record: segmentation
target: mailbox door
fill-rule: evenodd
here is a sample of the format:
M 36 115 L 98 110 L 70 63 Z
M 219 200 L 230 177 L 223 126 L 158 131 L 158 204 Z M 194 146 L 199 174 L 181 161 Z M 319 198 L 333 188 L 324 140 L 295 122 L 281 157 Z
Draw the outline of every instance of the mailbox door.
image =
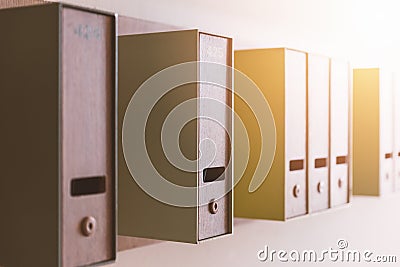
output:
M 294 217 L 300 215 L 306 214 L 307 210 L 306 203 L 306 198 L 307 194 L 306 189 L 306 54 L 304 53 L 291 50 L 286 50 L 285 55 L 285 147 L 286 185 L 285 210 L 286 218 Z M 273 205 L 273 203 L 268 204 Z
M 379 96 L 380 94 L 379 102 L 380 112 L 379 116 L 380 120 L 379 131 L 380 153 L 379 157 L 380 161 L 380 194 L 387 194 L 394 191 L 394 169 L 393 171 L 394 164 L 394 156 L 393 133 L 394 129 L 393 124 L 393 95 L 392 76 L 390 72 L 380 69 L 379 72 Z
M 321 56 L 312 55 L 308 54 L 307 60 L 308 68 L 308 156 L 308 169 L 307 173 L 308 177 L 308 194 L 309 212 L 313 212 L 329 208 L 329 118 L 329 58 Z
M 400 85 L 400 81 L 398 76 L 397 74 L 393 76 L 393 86 L 394 104 L 393 108 L 394 112 L 394 149 L 393 153 L 394 163 L 394 173 L 395 187 L 395 191 L 400 191 Z
M 232 188 L 232 171 L 228 165 L 230 158 L 230 143 L 228 134 L 232 133 L 232 123 L 231 109 L 226 108 L 232 108 L 231 101 L 231 94 L 228 89 L 231 83 L 231 76 L 228 69 L 220 74 L 224 77 L 216 77 L 226 88 L 219 86 L 210 84 L 200 83 L 199 88 L 199 150 L 202 154 L 199 158 L 199 195 L 200 203 L 207 203 L 199 207 L 199 240 L 205 239 L 229 233 L 231 233 L 232 223 L 232 200 L 229 188 Z M 210 62 L 222 64 L 230 66 L 232 53 L 231 40 L 226 38 L 200 33 L 199 38 L 200 49 L 199 50 L 201 62 Z M 220 72 L 213 72 L 213 68 L 207 68 L 207 65 L 200 65 L 200 80 L 204 79 Z
M 115 124 L 114 116 L 115 86 L 115 49 L 115 22 L 113 16 L 96 14 L 63 6 L 61 10 L 61 52 L 61 66 L 62 70 L 61 81 L 61 140 L 62 160 L 61 164 L 62 186 L 62 221 L 61 225 L 62 239 L 62 258 L 63 266 L 81 266 L 115 259 L 115 171 L 115 144 L 114 140 Z
M 330 201 L 331 207 L 347 203 L 348 201 L 349 179 L 348 173 L 349 171 L 349 156 L 349 101 L 349 68 L 346 62 L 335 60 L 331 60 L 331 69 L 330 108 Z

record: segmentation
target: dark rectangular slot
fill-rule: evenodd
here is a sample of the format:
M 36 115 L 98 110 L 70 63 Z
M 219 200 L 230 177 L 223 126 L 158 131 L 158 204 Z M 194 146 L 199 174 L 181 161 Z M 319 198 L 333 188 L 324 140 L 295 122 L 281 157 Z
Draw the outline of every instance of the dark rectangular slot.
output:
M 322 168 L 327 167 L 327 158 L 317 158 L 319 159 L 315 159 L 315 168 Z
M 303 170 L 304 168 L 304 160 L 293 160 L 289 162 L 289 167 L 290 171 Z
M 99 176 L 97 177 L 77 178 L 72 180 L 71 183 L 71 196 L 79 196 L 97 194 L 103 193 L 106 191 L 105 180 L 105 176 Z
M 205 183 L 217 181 L 221 181 L 225 179 L 225 167 L 214 167 L 212 168 L 207 168 L 203 170 L 203 180 Z
M 398 152 L 398 157 L 400 157 L 400 152 Z
M 336 164 L 338 165 L 342 164 L 346 164 L 347 162 L 347 156 L 340 156 L 336 157 Z
M 385 159 L 389 159 L 393 157 L 393 153 L 386 153 L 385 155 Z

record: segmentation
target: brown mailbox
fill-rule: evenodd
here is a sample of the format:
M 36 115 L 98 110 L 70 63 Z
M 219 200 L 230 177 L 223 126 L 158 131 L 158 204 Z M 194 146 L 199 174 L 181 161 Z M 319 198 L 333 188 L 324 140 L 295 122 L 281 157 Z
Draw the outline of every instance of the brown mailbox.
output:
M 0 151 L 3 173 L 0 182 L 0 266 L 12 267 L 17 266 L 84 266 L 112 261 L 116 256 L 115 196 L 116 164 L 115 149 L 116 95 L 116 25 L 115 16 L 56 3 L 0 10 L 0 31 L 1 35 L 0 50 L 0 123 L 2 127 L 0 142 Z
M 196 30 L 181 30 L 175 31 L 119 36 L 119 119 L 118 123 L 120 131 L 119 153 L 118 212 L 119 235 L 194 243 L 214 237 L 232 233 L 232 196 L 230 192 L 219 198 L 215 195 L 218 190 L 232 188 L 232 169 L 228 163 L 230 159 L 230 142 L 227 134 L 232 131 L 232 116 L 230 111 L 209 106 L 207 98 L 231 107 L 232 100 L 230 92 L 215 85 L 196 82 L 210 71 L 207 67 L 190 67 L 182 72 L 175 73 L 159 84 L 139 90 L 144 83 L 157 80 L 148 78 L 185 63 L 199 61 L 216 63 L 232 66 L 232 49 L 231 39 L 200 32 Z M 165 183 L 193 189 L 186 195 L 185 200 L 191 200 L 194 205 L 182 206 L 176 203 L 169 203 L 148 191 L 158 190 L 170 197 L 175 193 L 157 184 L 146 191 L 138 180 L 156 181 L 159 174 Z M 146 101 L 185 75 L 191 75 L 193 83 L 178 86 L 155 101 L 149 116 L 139 111 L 132 115 L 127 109 L 131 107 L 143 108 Z M 189 162 L 198 159 L 198 164 L 190 170 L 181 169 L 167 156 L 168 147 L 175 144 L 176 148 Z M 177 131 L 171 140 L 163 142 L 163 123 L 181 116 L 192 118 L 185 124 L 177 125 Z M 145 170 L 145 164 L 132 163 L 132 169 L 129 169 L 131 160 L 127 155 L 127 150 L 133 150 L 132 154 L 144 159 L 148 157 L 158 174 Z M 142 133 L 124 135 L 123 127 L 139 129 L 141 125 L 133 124 L 129 114 L 139 120 L 147 120 Z M 231 73 L 227 70 L 220 78 L 228 89 L 231 83 Z M 208 151 L 207 140 L 212 140 L 215 150 L 215 155 L 209 155 Z M 146 152 L 135 151 L 136 144 L 145 142 Z M 221 125 L 212 120 L 215 116 L 219 116 Z M 133 102 L 135 98 L 143 95 L 143 101 Z M 204 162 L 211 159 L 210 164 L 203 168 Z M 185 107 L 183 113 L 179 110 L 181 105 Z

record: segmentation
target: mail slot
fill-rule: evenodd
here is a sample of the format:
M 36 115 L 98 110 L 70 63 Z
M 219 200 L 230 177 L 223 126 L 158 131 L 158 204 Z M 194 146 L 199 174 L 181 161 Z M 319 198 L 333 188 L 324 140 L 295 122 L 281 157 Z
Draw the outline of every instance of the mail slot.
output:
M 215 237 L 232 233 L 232 169 L 228 163 L 231 157 L 229 135 L 232 131 L 232 112 L 212 104 L 216 101 L 228 107 L 232 107 L 232 93 L 224 87 L 231 88 L 231 76 L 230 70 L 217 74 L 222 86 L 196 82 L 212 71 L 205 65 L 197 65 L 196 61 L 215 63 L 232 66 L 232 39 L 200 32 L 196 30 L 178 30 L 162 32 L 119 36 L 119 120 L 120 140 L 126 140 L 125 148 L 120 141 L 119 150 L 119 174 L 119 235 L 177 241 L 191 243 L 197 243 Z M 144 89 L 145 81 L 152 82 L 150 78 L 183 66 L 195 66 L 185 72 L 194 82 L 178 86 L 162 95 L 158 101 L 154 101 L 154 106 L 149 114 L 145 127 L 145 136 L 141 133 L 123 135 L 123 127 L 134 130 L 140 129 L 133 121 L 145 115 L 139 112 L 132 115 L 127 110 L 141 107 L 142 101 L 135 102 L 135 97 L 142 94 L 147 99 L 156 93 L 163 92 L 166 83 Z M 162 181 L 167 180 L 170 184 L 193 189 L 185 198 L 193 200 L 190 206 L 169 203 L 166 199 L 182 192 L 163 191 L 164 198 L 151 194 L 152 190 L 161 187 L 156 185 L 146 191 L 141 188 L 140 179 L 156 180 L 158 175 Z M 150 164 L 157 170 L 156 174 L 144 170 L 144 164 L 132 164 L 132 170 L 129 169 L 130 158 L 123 155 L 129 149 L 135 150 L 134 141 L 140 142 L 144 139 L 147 151 L 141 156 L 150 158 Z M 188 160 L 193 161 L 198 160 L 198 165 L 194 164 L 191 171 L 179 170 L 179 164 L 171 164 L 175 157 L 166 157 L 168 148 L 179 153 Z M 167 124 L 182 116 L 188 117 L 187 123 L 183 123 L 181 130 L 174 133 L 170 141 L 163 141 L 163 129 L 167 129 Z M 179 72 L 168 78 L 169 83 L 185 76 Z M 220 123 L 214 122 L 217 115 Z M 182 126 L 178 124 L 173 130 Z M 177 145 L 171 148 L 172 143 Z M 180 111 L 180 107 L 186 107 Z
M 68 267 L 96 265 L 112 261 L 116 258 L 116 209 L 115 205 L 116 157 L 115 125 L 116 121 L 116 26 L 115 15 L 77 8 L 57 3 L 0 9 L 0 30 L 1 34 L 0 51 L 0 123 L 2 127 L 0 134 L 0 151 L 3 175 L 0 184 L 0 266 L 41 266 L 46 267 L 63 266 Z M 20 1 L 24 3 L 42 1 Z
M 323 168 L 327 167 L 327 159 L 325 158 L 318 158 L 320 159 L 315 159 L 314 169 L 315 168 Z
M 393 76 L 388 69 L 373 68 L 369 69 L 354 69 L 354 126 L 354 164 L 353 191 L 355 195 L 367 195 L 378 196 L 390 194 L 395 191 L 395 160 L 393 156 L 397 154 L 395 150 L 395 143 L 398 138 L 394 136 L 396 122 L 394 125 L 395 110 L 394 103 L 396 98 L 394 94 L 393 85 Z
M 206 183 L 217 181 L 220 181 L 225 179 L 224 175 L 225 171 L 225 167 L 216 167 L 212 168 L 208 168 L 204 169 L 203 174 L 203 181 Z
M 303 170 L 304 168 L 304 160 L 291 160 L 289 163 L 289 169 L 290 171 L 294 171 Z
M 96 194 L 105 193 L 106 191 L 106 177 L 104 176 L 98 176 L 100 177 L 79 178 L 78 178 L 71 180 L 71 195 L 74 196 L 80 196 Z
M 347 156 L 340 156 L 336 157 L 336 164 L 338 165 L 342 164 L 346 164 L 348 163 Z

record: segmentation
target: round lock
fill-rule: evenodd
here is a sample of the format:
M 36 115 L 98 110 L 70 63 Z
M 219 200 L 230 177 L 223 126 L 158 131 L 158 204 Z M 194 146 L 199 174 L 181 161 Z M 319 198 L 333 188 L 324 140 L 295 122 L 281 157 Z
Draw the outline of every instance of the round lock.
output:
M 215 214 L 218 212 L 218 203 L 214 200 L 210 202 L 209 205 L 209 209 L 210 213 Z
M 299 197 L 300 193 L 300 186 L 299 185 L 295 185 L 293 189 L 293 193 L 294 197 L 297 197 L 295 198 Z
M 319 182 L 317 186 L 317 189 L 318 193 L 323 193 L 324 189 L 324 183 L 323 182 Z
M 81 228 L 82 234 L 86 236 L 90 236 L 95 232 L 96 226 L 96 219 L 93 217 L 89 216 L 84 218 L 81 223 Z
M 386 176 L 385 176 L 388 181 L 390 177 L 389 178 L 389 173 L 386 173 Z
M 343 182 L 341 178 L 339 178 L 338 181 L 338 187 L 341 188 L 342 188 L 343 184 Z

